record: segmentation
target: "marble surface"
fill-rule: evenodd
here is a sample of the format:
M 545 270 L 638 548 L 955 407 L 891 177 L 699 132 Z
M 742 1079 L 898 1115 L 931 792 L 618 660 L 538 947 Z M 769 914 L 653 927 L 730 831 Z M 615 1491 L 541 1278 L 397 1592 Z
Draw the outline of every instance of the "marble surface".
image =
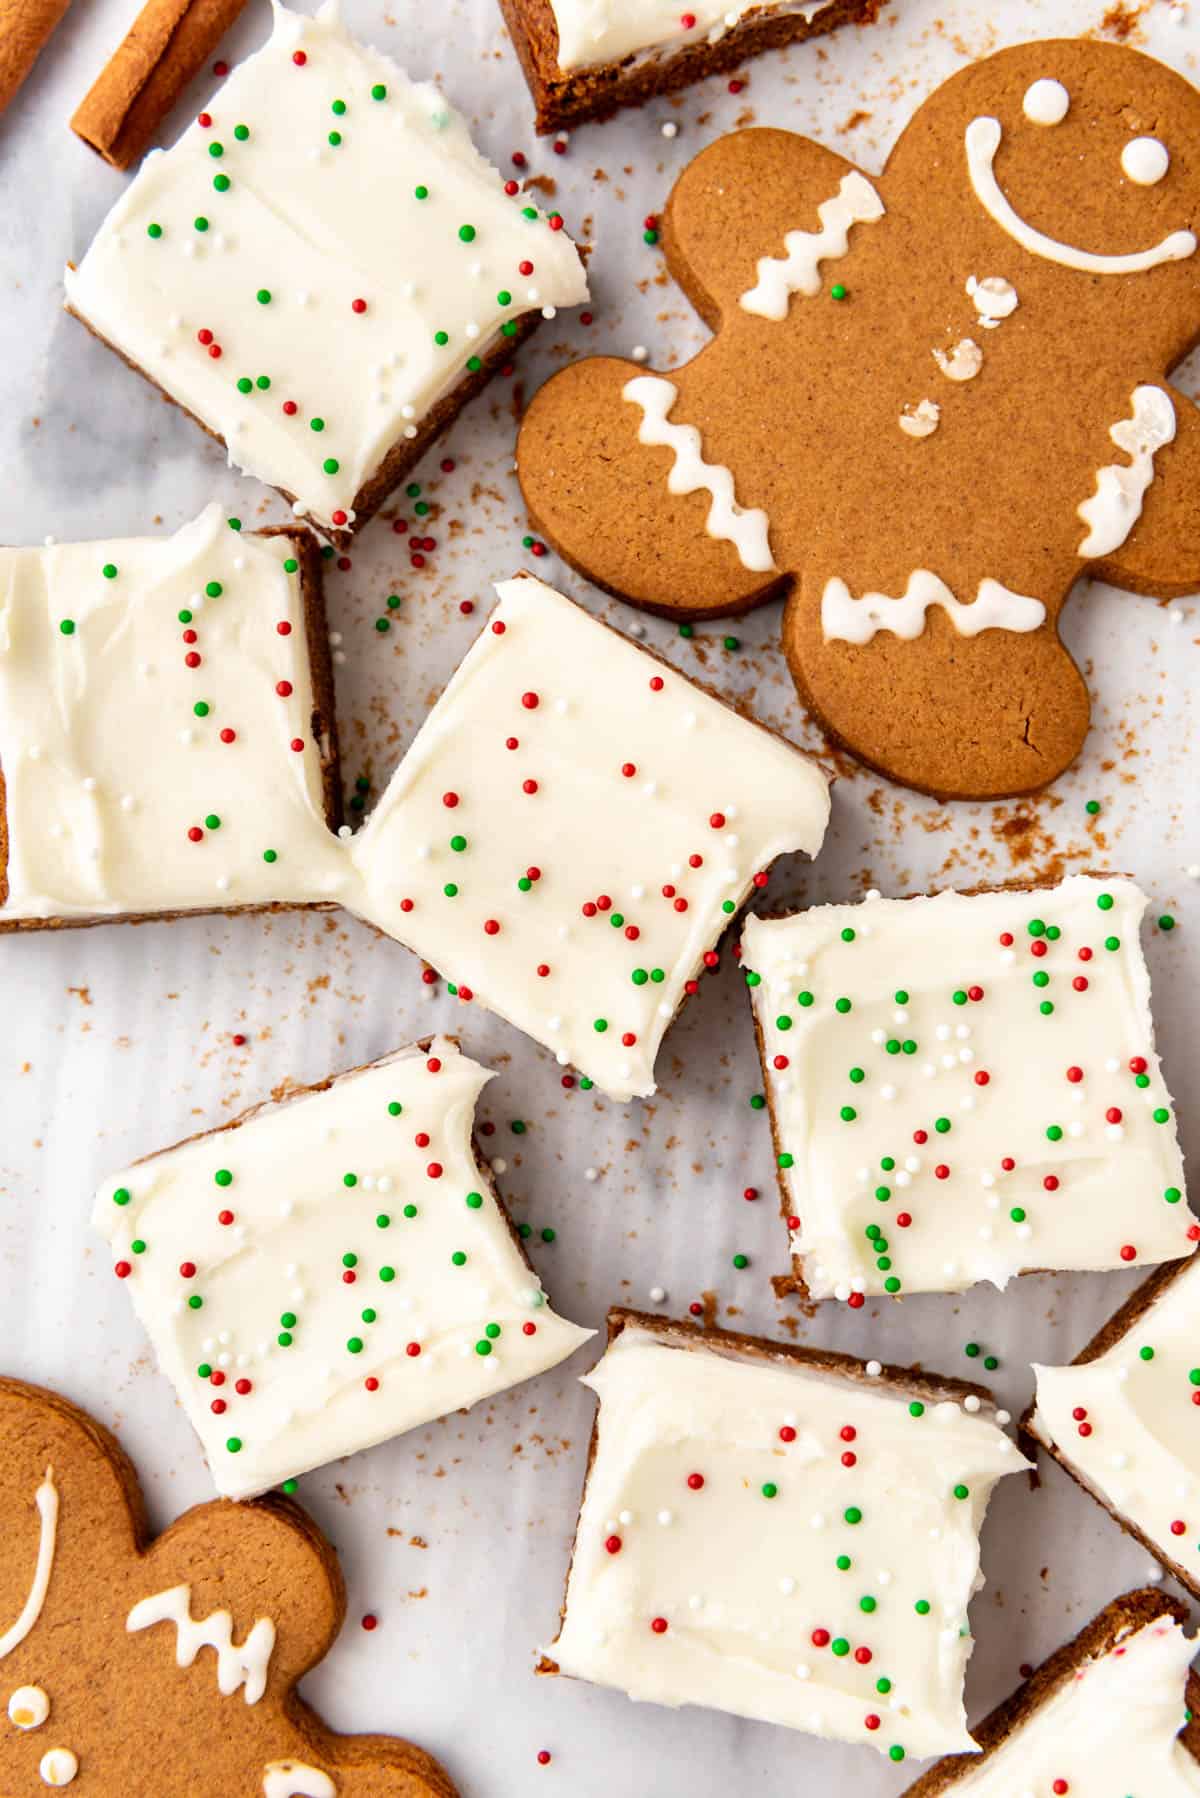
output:
M 1029 1359 L 1068 1360 L 1133 1282 L 1129 1276 L 1028 1277 L 1012 1289 L 800 1313 L 776 1302 L 769 1279 L 786 1266 L 765 1115 L 748 1104 L 760 1085 L 748 1011 L 730 955 L 665 1042 L 656 1099 L 622 1108 L 563 1085 L 554 1061 L 506 1026 L 423 982 L 418 961 L 347 917 L 292 914 L 0 939 L 0 1369 L 58 1387 L 114 1427 L 141 1470 L 156 1527 L 212 1491 L 198 1447 L 87 1224 L 94 1184 L 129 1159 L 232 1115 L 285 1080 L 312 1080 L 444 1027 L 501 1075 L 483 1098 L 484 1144 L 558 1310 L 594 1326 L 614 1300 L 677 1313 L 710 1292 L 722 1321 L 966 1375 L 968 1339 L 999 1355 L 993 1386 L 1015 1414 L 1030 1393 Z M 348 1 L 359 34 L 445 86 L 505 170 L 515 149 L 578 236 L 594 245 L 592 322 L 561 316 L 476 403 L 419 472 L 436 549 L 414 570 L 403 538 L 378 518 L 328 581 L 347 783 L 369 779 L 368 808 L 487 610 L 490 583 L 530 560 L 510 457 L 520 398 L 570 356 L 643 344 L 659 368 L 688 356 L 704 335 L 642 231 L 688 158 L 720 131 L 757 121 L 814 133 L 876 172 L 907 113 L 946 73 L 1013 38 L 1113 29 L 1200 79 L 1199 0 L 1110 9 L 1101 1 L 895 0 L 877 26 L 755 61 L 737 97 L 719 79 L 572 136 L 563 155 L 532 137 L 530 103 L 493 0 Z M 711 1713 L 632 1708 L 619 1694 L 531 1676 L 535 1648 L 553 1637 L 594 1406 L 574 1378 L 591 1359 L 586 1349 L 564 1368 L 486 1405 L 305 1478 L 300 1493 L 342 1551 L 351 1603 L 343 1639 L 305 1689 L 339 1727 L 407 1732 L 441 1757 L 466 1794 L 507 1798 L 544 1788 L 587 1798 L 729 1791 L 898 1794 L 916 1768 Z M 1114 867 L 1135 873 L 1178 928 L 1147 931 L 1164 1061 L 1193 1159 L 1200 1143 L 1196 997 L 1200 984 L 1200 815 L 1195 802 L 1200 601 L 1166 606 L 1085 584 L 1069 609 L 1064 632 L 1094 691 L 1094 725 L 1082 762 L 1047 795 L 1026 803 L 938 806 L 843 764 L 827 846 L 816 865 L 782 869 L 768 892 L 773 905 Z M 217 450 L 60 311 L 62 263 L 80 252 L 122 183 L 68 132 L 67 119 L 132 12 L 127 0 L 79 0 L 0 126 L 0 459 L 0 540 L 13 543 L 177 527 L 213 496 L 251 523 L 282 517 L 282 502 L 228 470 Z M 1148 1574 L 1148 1558 L 1055 1469 L 1037 1492 L 1015 1479 L 999 1492 L 983 1535 L 987 1588 L 974 1600 L 969 1705 L 976 1716 L 1105 1600 Z M 716 624 L 687 639 L 596 594 L 547 555 L 540 573 L 815 749 L 778 653 L 776 607 L 738 622 L 733 652 Z M 231 59 L 266 34 L 266 0 L 254 0 L 221 51 Z M 389 633 L 374 628 L 389 592 L 403 597 Z M 208 77 L 182 103 L 180 120 L 204 101 Z M 1195 395 L 1196 360 L 1177 377 Z

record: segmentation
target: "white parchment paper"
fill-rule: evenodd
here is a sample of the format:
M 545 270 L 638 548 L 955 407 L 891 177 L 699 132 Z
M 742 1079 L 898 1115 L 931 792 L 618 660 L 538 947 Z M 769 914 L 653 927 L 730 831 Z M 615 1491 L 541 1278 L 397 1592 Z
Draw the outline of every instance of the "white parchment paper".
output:
M 483 1101 L 500 1179 L 558 1309 L 596 1327 L 614 1300 L 679 1312 L 710 1291 L 723 1322 L 964 1374 L 968 1339 L 1000 1357 L 993 1386 L 1015 1415 L 1029 1396 L 1029 1359 L 1070 1359 L 1134 1277 L 1030 1277 L 1009 1290 L 801 1314 L 776 1303 L 769 1278 L 786 1267 L 765 1115 L 748 1104 L 760 1085 L 748 1013 L 730 957 L 665 1043 L 655 1100 L 622 1108 L 563 1086 L 554 1060 L 504 1025 L 424 984 L 416 960 L 348 918 L 295 914 L 0 938 L 0 1370 L 57 1387 L 115 1428 L 140 1469 L 156 1527 L 212 1491 L 198 1448 L 87 1223 L 93 1187 L 123 1162 L 232 1115 L 286 1079 L 313 1080 L 436 1028 L 456 1029 L 469 1052 L 502 1071 Z M 532 137 L 530 102 L 493 0 L 346 0 L 354 29 L 448 91 L 505 171 L 519 148 L 576 235 L 594 244 L 592 324 L 561 316 L 467 414 L 420 472 L 436 549 L 413 571 L 404 540 L 378 519 L 328 582 L 331 625 L 340 633 L 339 710 L 347 781 L 369 778 L 368 807 L 481 622 L 492 582 L 526 563 L 622 626 L 636 619 L 548 558 L 531 565 L 511 458 L 519 398 L 570 356 L 645 345 L 659 368 L 688 357 L 704 334 L 641 234 L 687 160 L 718 133 L 748 122 L 779 124 L 821 137 L 875 173 L 912 107 L 962 62 L 1023 37 L 1114 31 L 1200 80 L 1200 3 L 1188 0 L 1106 8 L 1102 0 L 894 0 L 878 24 L 749 63 L 740 95 L 720 80 L 572 135 L 564 155 Z M 593 1409 L 574 1377 L 591 1359 L 586 1350 L 564 1369 L 477 1409 L 305 1478 L 300 1494 L 341 1550 L 351 1597 L 346 1631 L 305 1691 L 340 1728 L 407 1732 L 440 1757 L 469 1798 L 560 1792 L 576 1798 L 671 1798 L 721 1792 L 895 1795 L 918 1769 L 713 1713 L 633 1707 L 618 1694 L 532 1676 L 534 1649 L 553 1637 Z M 1200 986 L 1200 807 L 1196 806 L 1199 603 L 1166 606 L 1085 584 L 1069 608 L 1065 635 L 1094 689 L 1094 726 L 1080 766 L 1036 802 L 942 807 L 850 769 L 836 785 L 832 829 L 818 864 L 781 872 L 769 899 L 805 902 L 1098 867 L 1134 872 L 1178 928 L 1147 933 L 1165 1061 L 1193 1158 L 1200 1140 L 1196 1007 Z M 69 116 L 134 12 L 132 0 L 79 0 L 0 127 L 0 541 L 21 543 L 177 528 L 214 495 L 251 524 L 283 517 L 282 502 L 228 470 L 212 445 L 61 312 L 61 277 L 123 184 L 66 129 Z M 1018 1478 L 1001 1487 L 987 1524 L 968 1701 L 977 1716 L 1104 1601 L 1148 1574 L 1148 1558 L 1055 1469 L 1036 1493 Z M 741 647 L 726 651 L 720 623 L 683 640 L 664 621 L 645 622 L 646 640 L 816 748 L 777 649 L 777 607 L 732 625 Z M 254 0 L 220 52 L 232 60 L 267 34 L 266 0 Z M 389 592 L 404 598 L 388 635 L 373 628 Z M 207 97 L 209 75 L 184 100 L 172 129 Z

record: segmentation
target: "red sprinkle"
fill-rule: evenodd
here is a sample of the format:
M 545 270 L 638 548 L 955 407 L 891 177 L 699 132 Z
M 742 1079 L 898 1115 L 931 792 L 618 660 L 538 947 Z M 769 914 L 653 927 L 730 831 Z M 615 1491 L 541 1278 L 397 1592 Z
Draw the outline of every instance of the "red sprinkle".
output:
M 668 1623 L 666 1619 L 662 1617 L 656 1617 L 651 1622 L 650 1628 L 654 1633 L 661 1634 L 666 1632 L 668 1628 Z
M 372 1631 L 377 1627 L 378 1619 L 373 1613 L 367 1613 L 362 1618 L 362 1628 L 367 1631 Z

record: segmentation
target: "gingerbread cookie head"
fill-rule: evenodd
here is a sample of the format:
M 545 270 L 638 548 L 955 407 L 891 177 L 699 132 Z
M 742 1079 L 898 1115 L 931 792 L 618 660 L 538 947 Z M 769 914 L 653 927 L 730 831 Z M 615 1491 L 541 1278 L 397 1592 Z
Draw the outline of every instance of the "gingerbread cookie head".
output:
M 1088 724 L 1088 691 L 1058 637 L 1058 613 L 1079 576 L 1093 573 L 1131 590 L 1172 598 L 1200 586 L 1200 413 L 1166 378 L 1200 334 L 1200 95 L 1181 77 L 1126 47 L 1076 39 L 1023 45 L 966 68 L 924 102 L 878 178 L 800 136 L 760 129 L 717 140 L 679 178 L 664 215 L 668 263 L 715 334 L 695 360 L 664 378 L 614 358 L 583 362 L 558 374 L 533 400 L 517 448 L 522 485 L 535 524 L 582 573 L 637 603 L 682 617 L 735 612 L 787 591 L 784 644 L 801 695 L 829 731 L 864 760 L 907 784 L 945 796 L 982 797 L 1032 790 L 1052 780 L 1077 754 Z
M 295 1696 L 295 1684 L 330 1648 L 345 1613 L 344 1592 L 333 1551 L 299 1508 L 280 1498 L 246 1505 L 218 1502 L 193 1509 L 146 1547 L 143 1507 L 134 1471 L 109 1434 L 55 1394 L 0 1379 L 0 1791 L 16 1797 L 67 1784 L 96 1798 L 153 1791 L 157 1798 L 417 1798 L 454 1798 L 454 1789 L 441 1769 L 418 1749 L 393 1738 L 337 1737 Z

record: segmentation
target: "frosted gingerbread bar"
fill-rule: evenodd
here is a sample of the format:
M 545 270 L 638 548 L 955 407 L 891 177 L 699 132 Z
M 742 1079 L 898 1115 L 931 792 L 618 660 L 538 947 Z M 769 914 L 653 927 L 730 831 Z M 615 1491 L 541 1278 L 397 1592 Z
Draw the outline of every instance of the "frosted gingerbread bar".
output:
M 1184 1635 L 1185 1607 L 1160 1592 L 1141 1589 L 1113 1601 L 1074 1638 L 1033 1671 L 1024 1684 L 973 1730 L 982 1752 L 941 1761 L 908 1789 L 903 1798 L 1041 1798 L 1041 1793 L 1086 1798 L 1121 1798 L 1134 1793 L 1152 1798 L 1194 1798 L 1200 1791 L 1200 1682 L 1188 1669 L 1197 1641 Z
M 1001 1477 L 1026 1466 L 982 1388 L 830 1353 L 614 1310 L 607 1353 L 585 1381 L 600 1398 L 560 1630 L 540 1668 L 619 1688 L 632 1698 L 670 1705 L 696 1704 L 876 1748 L 894 1761 L 974 1747 L 963 1708 L 963 1675 L 972 1646 L 966 1606 L 982 1584 L 978 1535 L 992 1489 Z
M 535 105 L 537 131 L 543 133 L 610 115 L 623 106 L 636 106 L 712 74 L 733 69 L 747 58 L 767 50 L 821 35 L 843 24 L 871 22 L 885 0 L 699 0 L 685 8 L 675 0 L 499 0 Z
M 1101 1270 L 1190 1256 L 1196 1247 L 1170 1099 L 1154 1048 L 1149 977 L 1138 939 L 1146 898 L 1128 879 L 1076 876 L 1050 888 L 1023 888 L 819 907 L 786 919 L 748 921 L 742 956 L 758 1033 L 782 1200 L 796 1279 L 807 1297 L 863 1304 L 865 1295 L 960 1290 L 985 1279 L 1002 1288 L 1015 1274 L 1036 1270 Z
M 491 1076 L 447 1038 L 436 1038 L 252 1110 L 230 1123 L 152 1156 L 105 1182 L 96 1199 L 94 1223 L 112 1246 L 115 1274 L 128 1284 L 136 1310 L 205 1450 L 218 1491 L 237 1500 L 488 1397 L 559 1363 L 590 1336 L 551 1311 L 471 1139 L 476 1098 Z
M 336 900 L 345 879 L 345 857 L 334 834 L 341 817 L 332 677 L 318 556 L 312 535 L 298 528 L 255 533 L 232 528 L 215 504 L 173 535 L 0 551 L 0 931 Z
M 547 218 L 504 182 L 473 146 L 465 123 L 433 86 L 413 84 L 387 57 L 352 40 L 328 5 L 312 19 L 276 6 L 269 43 L 236 68 L 173 148 L 151 155 L 108 216 L 80 265 L 65 273 L 68 309 L 226 446 L 232 463 L 284 492 L 300 515 L 341 537 L 361 525 L 540 318 L 587 297 L 582 264 L 557 215 Z
M 1200 1371 L 1198 1262 L 1192 1261 L 1157 1271 L 1146 1280 L 1067 1367 L 1036 1366 L 1036 1398 L 1024 1423 L 1030 1434 L 1133 1536 L 1200 1599 L 1200 1448 L 1197 1441 Z
M 781 853 L 819 850 L 830 811 L 827 778 L 808 758 L 539 581 L 520 575 L 497 586 L 500 602 L 424 724 L 350 853 L 361 885 L 346 903 L 439 969 L 462 999 L 474 998 L 521 1028 L 610 1095 L 621 1100 L 653 1093 L 655 1055 L 667 1027 L 715 954 L 720 936 Z

